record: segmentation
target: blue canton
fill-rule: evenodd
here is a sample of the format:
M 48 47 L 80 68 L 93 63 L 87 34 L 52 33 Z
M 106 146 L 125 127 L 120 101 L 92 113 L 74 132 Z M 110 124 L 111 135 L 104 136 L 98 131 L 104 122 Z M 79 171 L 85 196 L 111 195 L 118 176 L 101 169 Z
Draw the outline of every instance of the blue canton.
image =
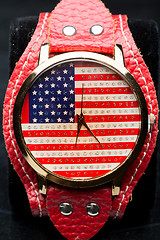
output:
M 29 122 L 32 123 L 71 123 L 75 122 L 75 96 L 74 73 L 74 67 L 73 63 L 64 63 L 66 64 L 59 65 L 49 70 L 42 75 L 41 75 L 30 89 L 29 92 Z

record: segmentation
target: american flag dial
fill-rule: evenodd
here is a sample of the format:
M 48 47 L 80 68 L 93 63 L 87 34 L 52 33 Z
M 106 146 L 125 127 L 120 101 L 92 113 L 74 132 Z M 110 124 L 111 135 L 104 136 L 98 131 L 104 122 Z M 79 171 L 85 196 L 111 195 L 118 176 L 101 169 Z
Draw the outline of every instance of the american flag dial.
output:
M 105 66 L 98 63 L 86 61 L 68 61 L 52 68 L 41 74 L 30 88 L 25 98 L 22 109 L 21 123 L 23 136 L 26 144 L 28 148 L 39 163 L 48 170 L 62 177 L 73 179 L 90 179 L 102 176 L 120 166 L 133 151 L 140 135 L 141 127 L 141 111 L 137 97 L 127 82 L 114 72 Z

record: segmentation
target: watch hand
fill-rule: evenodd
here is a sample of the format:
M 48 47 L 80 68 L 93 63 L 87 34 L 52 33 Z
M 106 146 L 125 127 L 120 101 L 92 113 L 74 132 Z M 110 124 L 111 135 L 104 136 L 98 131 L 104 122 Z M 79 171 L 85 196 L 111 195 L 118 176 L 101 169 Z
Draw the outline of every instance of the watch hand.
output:
M 77 144 L 78 138 L 80 131 L 80 130 L 82 126 L 81 115 L 78 115 L 77 113 L 77 134 L 76 138 L 75 147 Z
M 84 84 L 82 84 L 82 91 L 81 106 L 81 113 L 79 116 L 77 113 L 77 135 L 76 139 L 75 146 L 77 145 L 78 138 L 80 131 L 80 130 L 82 126 L 83 124 L 91 134 L 98 142 L 101 146 L 102 148 L 102 145 L 98 139 L 90 129 L 86 122 L 85 121 L 84 116 L 82 111 L 83 107 L 83 94 Z
M 102 148 L 102 145 L 98 139 L 90 129 L 86 122 L 85 121 L 83 114 L 81 114 L 81 121 L 82 123 L 80 124 L 83 124 L 91 134 L 98 142 L 101 146 Z

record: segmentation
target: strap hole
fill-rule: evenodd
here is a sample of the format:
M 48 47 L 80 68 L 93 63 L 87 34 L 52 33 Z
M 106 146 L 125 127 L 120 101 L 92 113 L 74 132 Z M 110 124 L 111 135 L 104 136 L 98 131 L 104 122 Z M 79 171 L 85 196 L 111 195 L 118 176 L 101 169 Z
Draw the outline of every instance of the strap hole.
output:
M 94 25 L 90 28 L 90 32 L 91 34 L 96 36 L 101 34 L 103 31 L 103 27 L 100 25 Z
M 72 26 L 65 26 L 63 29 L 63 34 L 67 36 L 72 36 L 76 34 L 76 28 Z

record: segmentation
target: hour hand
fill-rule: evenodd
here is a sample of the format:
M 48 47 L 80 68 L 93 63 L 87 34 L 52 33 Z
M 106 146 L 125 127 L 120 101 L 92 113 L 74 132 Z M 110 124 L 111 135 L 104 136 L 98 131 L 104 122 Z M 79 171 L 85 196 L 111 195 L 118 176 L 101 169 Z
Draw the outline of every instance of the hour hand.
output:
M 91 134 L 97 141 L 101 146 L 102 148 L 102 145 L 98 139 L 90 129 L 86 122 L 85 121 L 83 114 L 82 113 L 81 124 L 83 124 Z

